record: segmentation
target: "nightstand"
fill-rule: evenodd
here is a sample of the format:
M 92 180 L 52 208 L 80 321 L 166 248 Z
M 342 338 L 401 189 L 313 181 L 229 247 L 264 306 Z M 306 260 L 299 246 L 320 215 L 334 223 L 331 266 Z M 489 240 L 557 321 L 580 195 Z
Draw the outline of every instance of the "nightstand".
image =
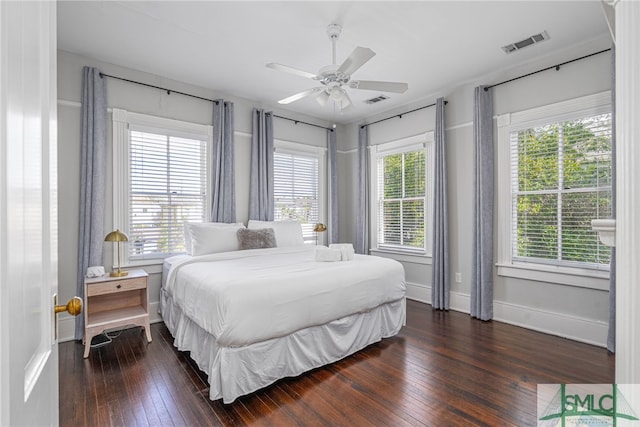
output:
M 84 358 L 88 357 L 93 337 L 100 334 L 105 330 L 122 326 L 133 325 L 141 326 L 145 329 L 147 341 L 151 342 L 148 302 L 148 292 L 147 281 L 148 275 L 143 269 L 129 270 L 128 275 L 123 277 L 112 277 L 108 275 L 95 278 L 85 278 L 84 285 L 85 289 L 84 314 L 85 321 Z

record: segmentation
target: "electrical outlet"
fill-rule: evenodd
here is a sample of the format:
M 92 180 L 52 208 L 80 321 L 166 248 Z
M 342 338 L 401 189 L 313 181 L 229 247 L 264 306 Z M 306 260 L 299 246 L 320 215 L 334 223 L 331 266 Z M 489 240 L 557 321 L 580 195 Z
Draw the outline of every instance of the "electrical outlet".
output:
M 455 274 L 455 281 L 456 283 L 460 283 L 462 282 L 462 278 L 461 273 L 457 272 Z

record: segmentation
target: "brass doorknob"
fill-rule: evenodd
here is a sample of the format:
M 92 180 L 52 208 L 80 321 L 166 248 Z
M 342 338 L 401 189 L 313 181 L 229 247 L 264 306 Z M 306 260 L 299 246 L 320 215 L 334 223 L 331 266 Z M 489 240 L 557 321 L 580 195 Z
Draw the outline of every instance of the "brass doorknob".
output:
M 82 312 L 82 299 L 76 296 L 69 300 L 68 305 L 55 305 L 54 310 L 56 314 L 67 311 L 71 316 L 76 316 Z

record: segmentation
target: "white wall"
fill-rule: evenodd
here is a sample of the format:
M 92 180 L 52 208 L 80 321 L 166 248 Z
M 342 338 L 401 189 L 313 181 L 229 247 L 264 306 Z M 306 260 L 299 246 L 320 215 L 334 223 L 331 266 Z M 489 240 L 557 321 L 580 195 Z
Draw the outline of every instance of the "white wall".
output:
M 473 90 L 476 85 L 496 83 L 610 47 L 609 39 L 598 39 L 573 48 L 537 63 L 525 64 L 512 70 L 498 71 L 481 79 L 429 97 L 421 105 L 432 104 L 437 97 L 444 96 L 449 103 L 445 108 L 445 135 L 449 197 L 449 209 L 451 306 L 454 310 L 469 312 L 471 264 L 473 195 Z M 606 341 L 608 313 L 608 292 L 586 288 L 512 278 L 494 275 L 494 301 L 495 319 L 604 346 Z M 609 52 L 563 66 L 559 71 L 550 70 L 494 88 L 494 115 L 523 110 L 581 96 L 610 90 L 611 78 L 611 56 Z M 434 130 L 435 108 L 429 108 L 369 126 L 369 144 L 373 145 Z M 340 180 L 349 186 L 343 190 L 348 194 L 355 194 L 355 171 L 357 164 L 357 124 L 344 127 L 345 143 L 341 148 L 339 163 Z M 431 264 L 408 262 L 405 256 L 403 263 L 406 273 L 409 297 L 431 303 Z M 355 242 L 355 199 L 341 198 L 340 214 L 341 222 L 341 239 Z M 370 122 L 419 107 L 419 103 L 370 118 Z M 462 273 L 461 284 L 454 281 L 456 272 Z M 495 209 L 497 213 L 497 193 Z M 497 233 L 494 239 L 497 246 Z
M 264 108 L 279 115 L 329 127 L 329 123 L 301 115 L 297 115 L 226 94 L 126 68 L 113 65 L 63 51 L 58 51 L 58 129 L 59 151 L 58 161 L 59 207 L 59 300 L 65 301 L 76 294 L 76 282 L 80 178 L 80 110 L 82 66 L 95 66 L 104 73 L 192 94 L 210 99 L 223 98 L 234 102 L 237 221 L 246 222 L 248 218 L 251 129 L 251 108 Z M 112 79 L 107 79 L 108 106 L 151 115 L 207 125 L 212 123 L 212 103 L 176 94 L 169 95 L 159 90 Z M 326 147 L 326 133 L 323 129 L 274 118 L 274 137 L 278 139 Z M 161 264 L 144 267 L 149 274 L 150 300 L 152 321 L 160 319 L 157 310 L 159 298 Z M 105 233 L 112 230 L 111 154 L 109 150 L 106 204 Z M 73 339 L 74 318 L 60 315 L 60 340 Z M 105 244 L 104 264 L 109 271 L 112 264 L 111 245 Z M 110 125 L 107 140 L 111 141 Z

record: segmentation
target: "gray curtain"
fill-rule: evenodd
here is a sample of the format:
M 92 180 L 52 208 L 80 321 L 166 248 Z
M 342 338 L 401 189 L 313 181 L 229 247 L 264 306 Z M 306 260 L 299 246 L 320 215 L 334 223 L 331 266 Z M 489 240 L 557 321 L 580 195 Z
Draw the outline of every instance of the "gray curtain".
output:
M 367 150 L 368 144 L 368 126 L 360 126 L 358 137 L 358 149 L 357 153 L 358 157 L 356 207 L 356 239 L 355 252 L 359 254 L 368 254 L 369 250 L 369 190 L 368 186 L 369 176 L 369 166 L 368 162 L 369 158 Z
M 328 204 L 328 244 L 338 243 L 339 239 L 338 234 L 338 191 L 337 168 L 337 131 L 328 129 L 327 134 L 328 160 L 328 173 L 329 177 L 328 182 L 329 191 Z
M 273 119 L 271 114 L 267 113 L 263 110 L 253 109 L 252 115 L 253 123 L 252 145 L 251 152 L 249 218 L 254 220 L 273 221 L 274 215 L 274 192 L 273 165 L 274 161 L 273 152 Z
M 444 132 L 444 98 L 437 98 L 436 105 L 435 140 L 434 167 L 434 191 L 433 214 L 433 237 L 432 260 L 432 309 L 449 310 L 449 290 L 450 292 L 448 242 L 449 238 L 448 231 L 447 184 L 446 154 Z
M 234 103 L 216 99 L 213 106 L 213 125 L 212 162 L 212 202 L 210 218 L 212 222 L 219 222 L 232 223 L 236 221 L 235 182 L 234 139 Z
M 612 99 L 612 119 L 611 123 L 612 127 L 611 141 L 612 147 L 612 209 L 611 217 L 616 218 L 616 125 L 616 100 L 615 57 L 616 55 L 615 46 L 612 46 L 612 85 L 611 89 Z M 616 318 L 616 250 L 613 246 L 610 261 L 610 280 L 609 303 L 609 322 L 607 342 L 607 347 L 610 352 L 615 352 Z
M 483 320 L 490 320 L 493 316 L 493 222 L 494 190 L 494 152 L 493 129 L 493 107 L 492 90 L 485 91 L 483 86 L 475 87 L 474 98 L 474 187 L 473 236 L 470 316 Z
M 105 79 L 101 78 L 99 69 L 83 66 L 81 109 L 81 163 L 78 250 L 77 288 L 76 295 L 84 299 L 84 276 L 88 267 L 103 265 L 105 199 L 106 195 L 107 143 L 107 107 Z M 75 327 L 75 339 L 82 339 L 84 335 L 84 315 L 76 316 Z

